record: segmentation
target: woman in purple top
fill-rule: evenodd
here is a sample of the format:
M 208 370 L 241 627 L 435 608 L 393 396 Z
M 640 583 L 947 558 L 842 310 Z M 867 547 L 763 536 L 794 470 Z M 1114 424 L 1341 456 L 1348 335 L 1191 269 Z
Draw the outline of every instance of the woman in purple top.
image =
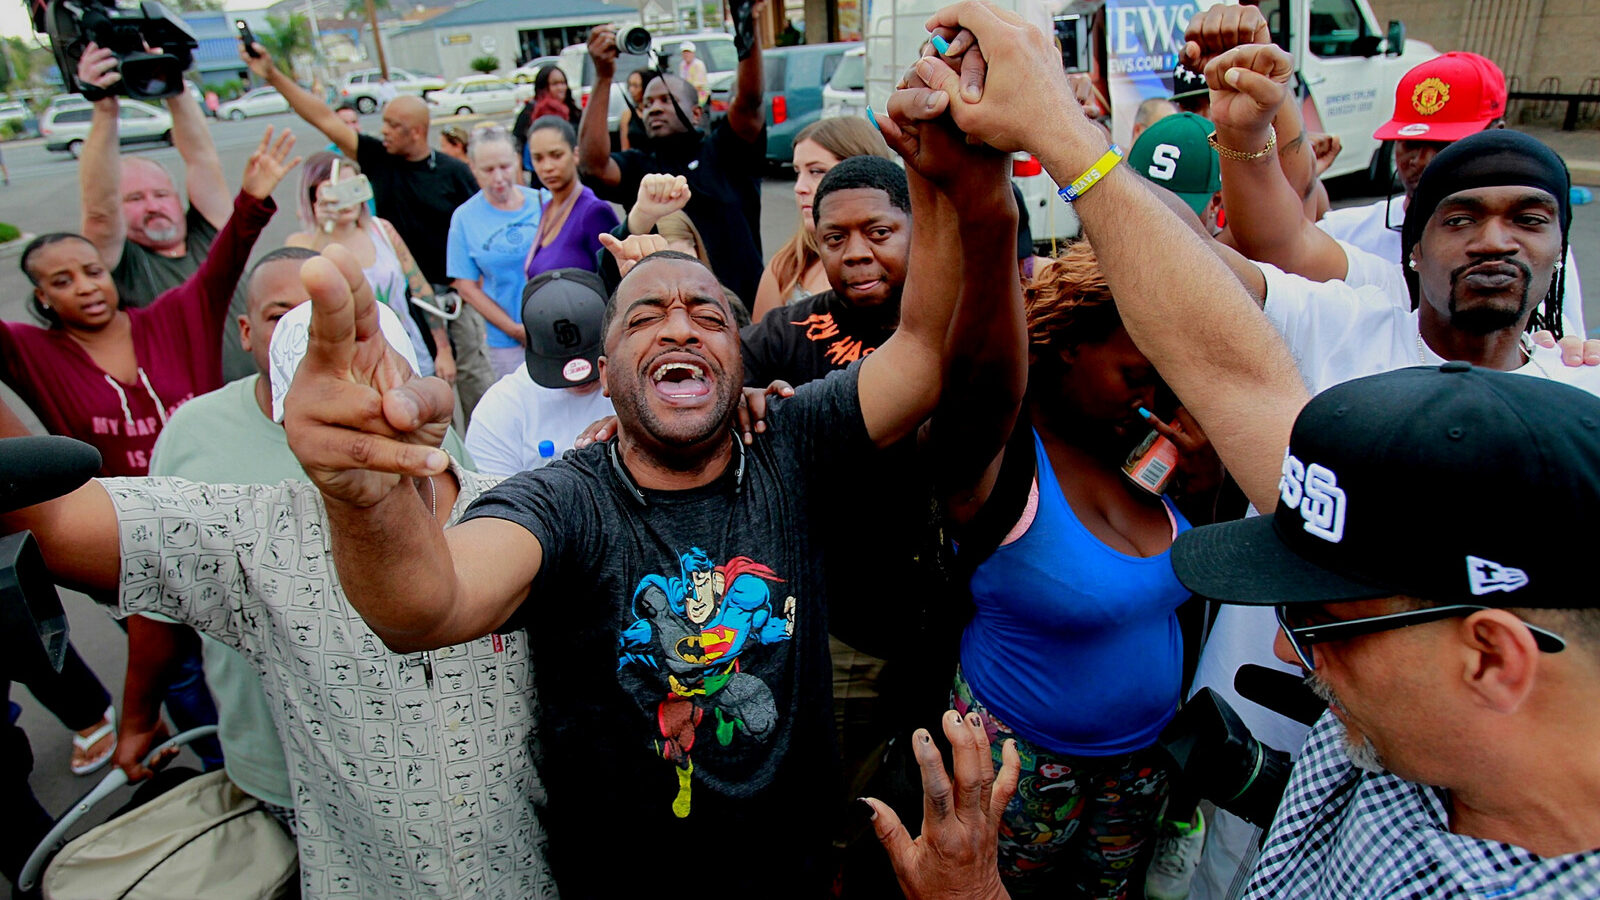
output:
M 534 121 L 528 134 L 528 146 L 535 173 L 552 196 L 541 215 L 538 233 L 525 264 L 526 275 L 531 278 L 543 272 L 560 268 L 579 268 L 595 272 L 597 252 L 601 249 L 599 235 L 614 228 L 619 221 L 611 206 L 579 181 L 575 131 L 571 124 L 557 116 L 544 116 Z

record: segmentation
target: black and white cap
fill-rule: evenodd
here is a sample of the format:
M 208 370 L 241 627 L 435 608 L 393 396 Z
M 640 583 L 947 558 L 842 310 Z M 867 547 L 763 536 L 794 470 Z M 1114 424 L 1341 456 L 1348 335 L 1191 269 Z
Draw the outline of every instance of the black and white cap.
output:
M 1436 368 L 1410 368 L 1346 382 L 1315 396 L 1296 419 L 1283 465 L 1279 498 L 1274 515 L 1196 528 L 1178 537 L 1172 548 L 1172 562 L 1181 583 L 1197 594 L 1228 603 L 1266 605 L 1347 601 L 1403 594 L 1431 601 L 1528 608 L 1575 608 L 1596 606 L 1596 591 L 1573 590 L 1574 569 L 1591 550 L 1595 512 L 1600 509 L 1600 397 L 1549 380 L 1451 362 Z
M 1180 62 L 1175 65 L 1172 74 L 1173 85 L 1171 99 L 1179 99 L 1197 96 L 1207 93 L 1209 89 L 1203 74 L 1195 72 L 1187 68 Z
M 545 271 L 527 282 L 523 292 L 522 323 L 526 332 L 525 359 L 529 375 L 535 383 L 548 388 L 574 387 L 595 381 L 598 377 L 597 361 L 603 346 L 601 327 L 607 297 L 603 283 L 596 273 L 574 268 Z

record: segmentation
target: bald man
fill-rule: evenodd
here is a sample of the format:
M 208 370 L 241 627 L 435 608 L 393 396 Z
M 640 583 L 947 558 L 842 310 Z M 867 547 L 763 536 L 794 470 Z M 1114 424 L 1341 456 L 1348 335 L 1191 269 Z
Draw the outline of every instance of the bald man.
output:
M 186 211 L 171 174 L 152 158 L 120 156 L 118 98 L 112 94 L 94 102 L 90 131 L 80 152 L 81 233 L 93 243 L 109 267 L 124 305 L 142 306 L 193 276 L 208 252 L 218 229 L 228 220 L 233 204 L 218 154 L 198 104 L 186 92 L 164 100 L 172 115 L 172 140 L 184 162 L 189 207 Z M 81 59 L 77 74 L 80 83 L 110 89 L 120 78 L 112 52 L 90 44 Z M 249 370 L 249 356 L 238 347 L 236 329 L 224 343 L 224 365 Z
M 436 151 L 429 144 L 430 111 L 426 103 L 416 96 L 399 95 L 383 107 L 381 139 L 360 133 L 325 102 L 282 73 L 262 46 L 255 44 L 256 58 L 241 53 L 241 59 L 258 78 L 280 91 L 296 114 L 325 134 L 345 156 L 354 159 L 371 182 L 378 216 L 392 223 L 412 253 L 425 278 L 433 285 L 447 285 L 446 252 L 449 225 L 455 208 L 478 192 L 477 182 L 466 164 Z M 448 325 L 457 365 L 457 385 L 465 417 L 494 380 L 484 348 L 485 330 L 481 316 L 463 304 L 460 317 Z M 412 309 L 425 336 L 438 323 Z

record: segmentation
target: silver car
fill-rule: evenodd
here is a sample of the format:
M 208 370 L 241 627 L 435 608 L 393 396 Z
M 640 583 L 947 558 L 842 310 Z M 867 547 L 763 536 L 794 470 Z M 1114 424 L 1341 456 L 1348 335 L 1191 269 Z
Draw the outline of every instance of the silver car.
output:
M 288 112 L 290 108 L 288 102 L 275 88 L 265 87 L 252 90 L 233 100 L 219 105 L 217 112 L 217 118 L 226 118 L 233 121 L 241 121 L 248 116 L 267 115 Z
M 160 143 L 172 144 L 172 117 L 166 109 L 140 101 L 121 98 L 119 102 L 119 136 L 121 144 Z M 45 141 L 45 148 L 50 151 L 66 151 L 76 158 L 89 132 L 94 106 L 85 104 L 56 106 L 47 110 L 40 122 L 40 132 Z

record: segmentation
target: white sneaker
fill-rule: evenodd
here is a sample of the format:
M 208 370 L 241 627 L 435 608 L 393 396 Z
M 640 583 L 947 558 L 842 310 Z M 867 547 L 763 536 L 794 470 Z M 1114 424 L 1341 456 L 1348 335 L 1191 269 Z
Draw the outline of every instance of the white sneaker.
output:
M 1189 896 L 1191 883 L 1198 867 L 1205 840 L 1205 817 L 1196 809 L 1193 824 L 1162 819 L 1155 850 L 1147 872 L 1145 890 L 1146 900 L 1185 900 Z

